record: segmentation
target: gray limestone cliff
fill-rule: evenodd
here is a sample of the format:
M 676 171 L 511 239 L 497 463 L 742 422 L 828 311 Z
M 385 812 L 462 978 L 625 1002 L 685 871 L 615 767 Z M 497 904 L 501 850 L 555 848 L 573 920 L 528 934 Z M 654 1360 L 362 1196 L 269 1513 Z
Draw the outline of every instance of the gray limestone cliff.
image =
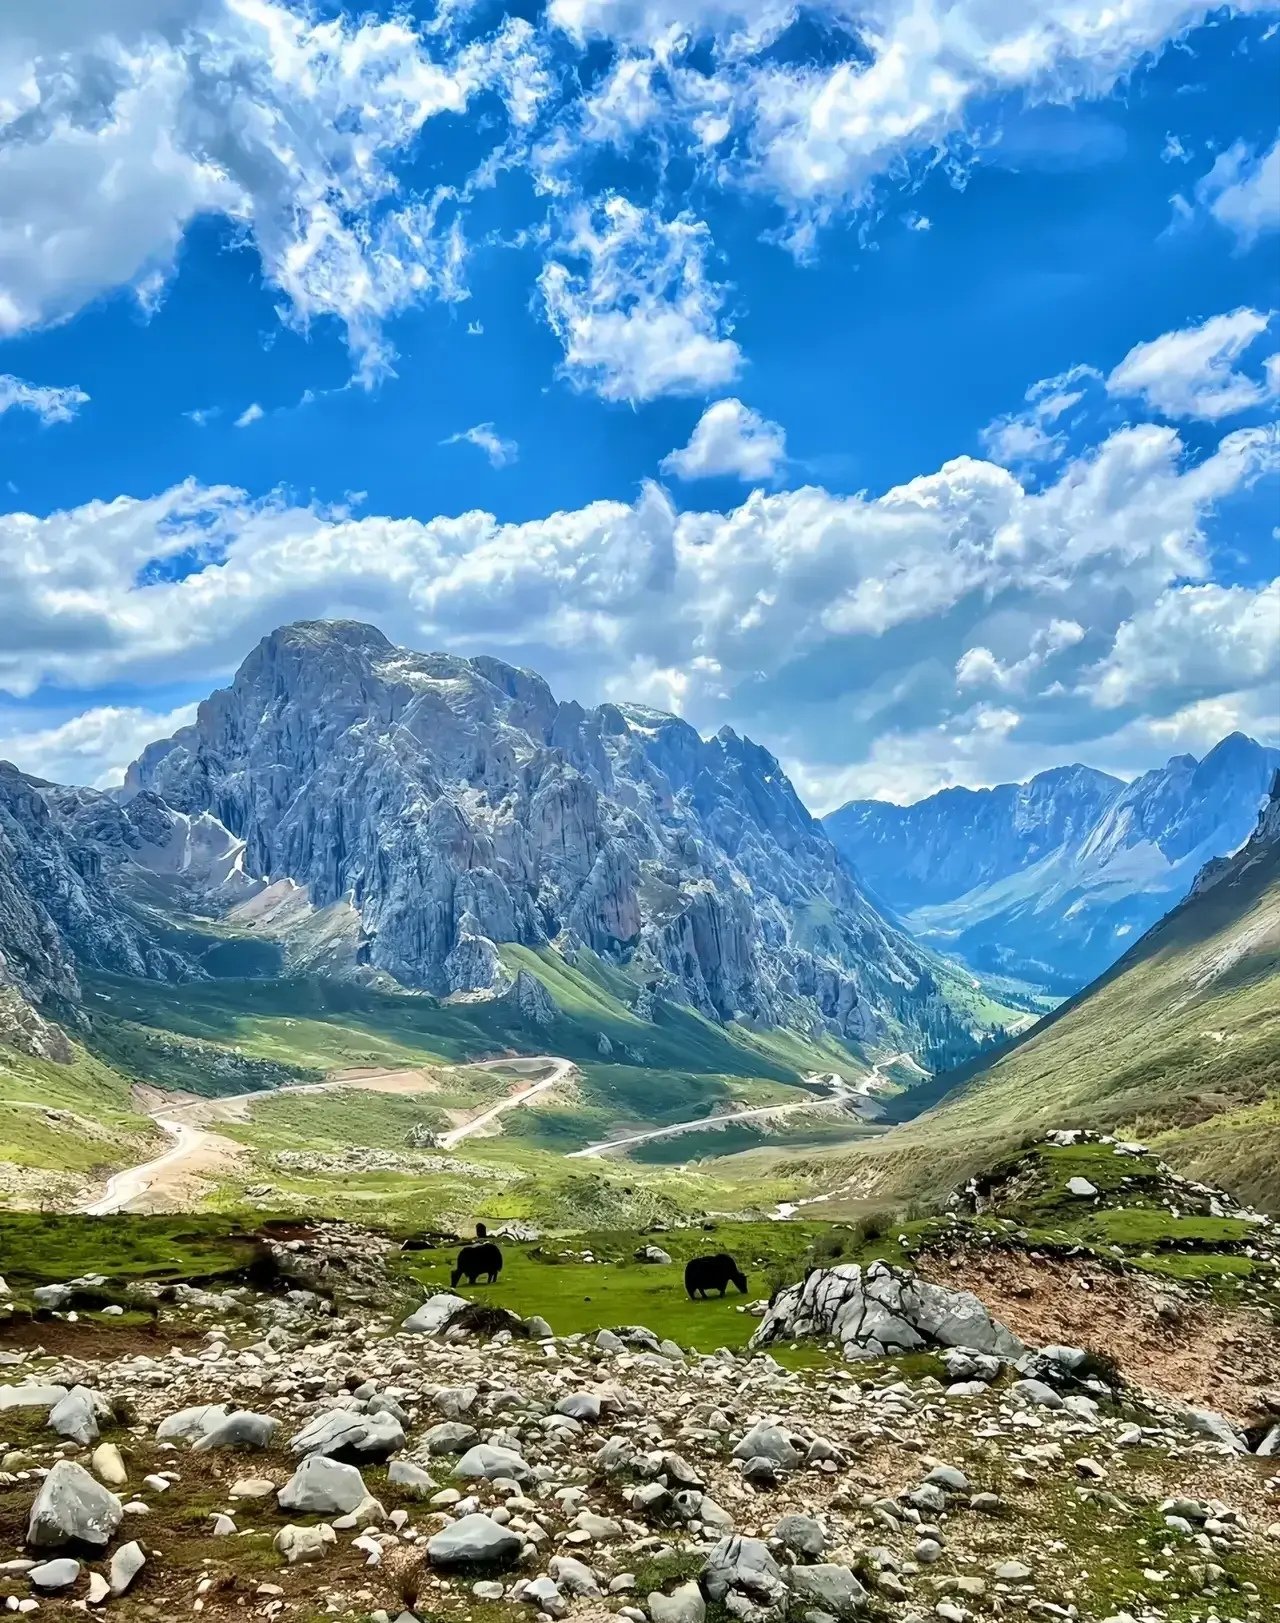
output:
M 643 987 L 719 1019 L 742 1017 L 871 1039 L 900 1035 L 920 1052 L 964 1050 L 971 1038 L 939 991 L 930 959 L 875 911 L 771 754 L 726 728 L 710 740 L 676 717 L 632 705 L 559 703 L 541 677 L 495 660 L 399 650 L 372 627 L 348 621 L 288 626 L 262 640 L 227 687 L 201 704 L 196 723 L 148 749 L 129 771 L 127 795 L 153 795 L 188 818 L 212 817 L 243 845 L 244 871 L 266 882 L 294 881 L 317 909 L 343 902 L 358 914 L 360 960 L 403 983 L 439 994 L 500 990 L 499 944 L 585 948 L 631 967 Z

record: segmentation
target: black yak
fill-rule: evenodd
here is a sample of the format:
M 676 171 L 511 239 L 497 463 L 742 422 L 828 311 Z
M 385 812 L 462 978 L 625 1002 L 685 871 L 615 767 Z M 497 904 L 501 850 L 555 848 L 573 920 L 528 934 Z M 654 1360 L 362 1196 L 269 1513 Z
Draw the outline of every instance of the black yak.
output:
M 739 1270 L 733 1257 L 725 1252 L 710 1256 L 692 1258 L 685 1268 L 685 1286 L 690 1298 L 705 1297 L 710 1290 L 718 1289 L 721 1297 L 725 1296 L 729 1283 L 733 1283 L 741 1293 L 746 1294 L 748 1288 L 746 1276 Z
M 469 1285 L 474 1285 L 482 1275 L 487 1283 L 495 1283 L 502 1269 L 503 1260 L 500 1248 L 491 1242 L 467 1244 L 459 1252 L 456 1265 L 452 1273 L 451 1282 L 455 1288 L 464 1276 Z

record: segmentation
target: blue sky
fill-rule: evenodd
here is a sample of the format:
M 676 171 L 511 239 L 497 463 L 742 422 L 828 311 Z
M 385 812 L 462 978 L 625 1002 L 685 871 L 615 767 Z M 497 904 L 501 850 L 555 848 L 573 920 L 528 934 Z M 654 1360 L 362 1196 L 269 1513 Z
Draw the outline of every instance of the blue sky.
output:
M 308 9 L 282 0 L 68 0 L 59 8 L 12 0 L 0 36 L 0 753 L 54 777 L 107 783 L 149 737 L 168 730 L 276 623 L 308 615 L 359 615 L 413 646 L 493 653 L 540 668 L 562 695 L 677 707 L 706 730 L 727 721 L 774 748 L 817 810 L 857 793 L 913 798 L 950 782 L 990 783 L 1073 758 L 1128 773 L 1240 727 L 1280 743 L 1280 134 L 1280 0 L 1218 7 L 1181 0 L 866 0 L 798 9 L 770 0 L 562 0 L 508 14 L 483 5 Z

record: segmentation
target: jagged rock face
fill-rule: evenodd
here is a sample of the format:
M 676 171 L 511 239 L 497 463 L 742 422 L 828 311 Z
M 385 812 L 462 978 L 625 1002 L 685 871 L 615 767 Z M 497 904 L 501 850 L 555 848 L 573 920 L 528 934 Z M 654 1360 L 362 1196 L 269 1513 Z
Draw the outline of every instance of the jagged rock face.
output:
M 1062 992 L 1073 991 L 1105 970 L 1184 895 L 1204 863 L 1232 852 L 1248 837 L 1280 755 L 1237 733 L 1223 740 L 1202 761 L 1182 755 L 1128 783 L 1082 766 L 1065 767 L 988 790 L 949 789 L 908 807 L 873 801 L 850 802 L 824 820 L 831 838 L 874 894 L 897 912 L 915 935 L 963 955 L 978 968 L 1021 976 Z
M 28 1000 L 68 1005 L 78 1001 L 77 962 L 144 977 L 179 978 L 191 971 L 181 958 L 150 941 L 145 924 L 129 914 L 112 880 L 119 866 L 147 849 L 165 850 L 173 834 L 173 821 L 154 795 L 137 796 L 127 808 L 94 791 L 61 789 L 21 773 L 9 763 L 0 763 L 0 981 Z
M 185 814 L 210 813 L 245 843 L 245 867 L 268 881 L 288 877 L 306 887 L 315 906 L 348 898 L 361 917 L 366 961 L 403 982 L 441 993 L 493 986 L 496 963 L 486 944 L 570 942 L 636 965 L 660 993 L 716 1017 L 833 1026 L 849 1037 L 899 1033 L 964 1047 L 968 1037 L 942 999 L 926 960 L 871 907 L 771 755 L 727 729 L 708 741 L 678 718 L 633 706 L 560 704 L 539 676 L 490 660 L 397 650 L 373 627 L 340 622 L 293 625 L 262 641 L 230 685 L 203 703 L 195 724 L 147 750 L 129 773 L 130 792 L 150 791 Z
M 1268 797 L 1259 812 L 1256 826 L 1248 841 L 1232 856 L 1215 859 L 1206 865 L 1197 876 L 1189 894 L 1189 900 L 1225 881 L 1239 880 L 1257 862 L 1274 857 L 1280 846 L 1280 768 L 1277 768 L 1272 780 Z
M 841 1343 L 845 1358 L 875 1358 L 924 1349 L 961 1348 L 984 1355 L 1018 1359 L 1027 1349 L 1003 1326 L 993 1319 L 975 1295 L 925 1282 L 911 1273 L 876 1262 L 865 1268 L 855 1264 L 812 1270 L 803 1282 L 780 1291 L 750 1343 L 755 1348 L 778 1340 L 805 1337 L 833 1338 Z

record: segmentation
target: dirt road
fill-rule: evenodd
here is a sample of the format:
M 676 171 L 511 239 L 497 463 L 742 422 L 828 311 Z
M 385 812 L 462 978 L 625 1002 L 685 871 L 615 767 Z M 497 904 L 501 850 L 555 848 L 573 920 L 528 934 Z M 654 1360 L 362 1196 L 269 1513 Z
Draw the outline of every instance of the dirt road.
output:
M 82 1208 L 87 1215 L 103 1216 L 123 1211 L 134 1201 L 141 1197 L 156 1181 L 204 1148 L 204 1142 L 210 1136 L 198 1128 L 156 1116 L 157 1125 L 174 1139 L 174 1143 L 164 1154 L 149 1161 L 118 1173 L 111 1177 L 101 1198 Z
M 208 1129 L 211 1122 L 242 1119 L 250 1103 L 284 1094 L 317 1094 L 338 1089 L 395 1092 L 425 1092 L 431 1089 L 422 1073 L 402 1069 L 348 1073 L 321 1082 L 298 1084 L 165 1106 L 148 1113 L 157 1126 L 175 1140 L 162 1155 L 113 1175 L 102 1194 L 81 1208 L 86 1215 L 109 1215 L 125 1211 L 145 1195 L 157 1196 L 161 1189 L 186 1181 L 201 1162 L 215 1162 L 227 1151 L 229 1142 Z M 505 1066 L 517 1071 L 550 1065 L 550 1073 L 440 1137 L 441 1147 L 450 1148 L 484 1129 L 508 1111 L 526 1103 L 557 1086 L 574 1067 L 570 1061 L 553 1055 L 480 1062 L 474 1068 L 492 1069 Z
M 885 1082 L 884 1070 L 897 1063 L 918 1064 L 911 1055 L 901 1051 L 876 1063 L 871 1072 L 851 1086 L 839 1073 L 814 1073 L 805 1078 L 806 1084 L 811 1087 L 824 1085 L 831 1091 L 825 1095 L 784 1103 L 703 1117 L 593 1144 L 568 1154 L 566 1158 L 596 1158 L 640 1144 L 683 1135 L 694 1131 L 714 1129 L 734 1123 L 783 1117 L 836 1104 L 855 1104 L 872 1098 Z

